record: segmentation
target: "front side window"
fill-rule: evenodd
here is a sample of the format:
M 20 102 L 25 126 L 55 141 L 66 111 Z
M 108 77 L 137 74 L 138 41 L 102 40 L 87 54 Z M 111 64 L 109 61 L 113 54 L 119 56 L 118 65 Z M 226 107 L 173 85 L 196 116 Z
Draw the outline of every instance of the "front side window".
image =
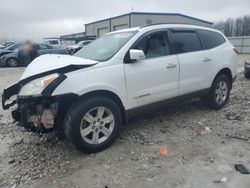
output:
M 211 49 L 220 45 L 226 42 L 226 41 L 223 36 L 219 33 L 211 31 L 203 30 L 198 30 L 199 38 L 200 36 L 203 45 L 205 49 Z
M 39 44 L 38 48 L 40 49 L 38 50 L 44 50 L 51 49 L 50 46 L 43 44 Z
M 202 48 L 200 40 L 198 37 L 197 33 L 192 31 L 172 31 L 172 35 L 173 43 L 174 44 L 176 53 L 182 53 L 198 51 L 202 50 Z
M 115 55 L 131 38 L 135 35 L 136 31 L 128 31 L 130 32 L 125 32 L 113 33 L 105 35 L 92 42 L 74 54 L 74 56 L 77 56 L 82 58 L 89 59 L 97 61 L 105 61 L 109 59 Z
M 169 44 L 167 40 L 166 33 L 164 32 L 157 32 L 148 35 L 144 37 L 137 42 L 133 48 L 134 49 L 136 49 L 143 50 L 146 57 L 147 58 L 152 58 L 164 56 L 169 55 L 171 54 Z

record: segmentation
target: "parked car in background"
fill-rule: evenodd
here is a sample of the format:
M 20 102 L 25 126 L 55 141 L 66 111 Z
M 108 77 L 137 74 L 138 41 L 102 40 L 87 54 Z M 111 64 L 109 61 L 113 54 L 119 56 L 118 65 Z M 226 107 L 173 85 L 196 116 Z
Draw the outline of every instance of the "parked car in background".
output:
M 0 49 L 6 48 L 7 47 L 15 43 L 13 42 L 5 42 L 7 43 L 0 44 Z
M 7 42 L 2 45 L 5 47 L 7 47 L 11 45 L 15 44 L 15 42 Z
M 20 43 L 16 43 L 8 45 L 7 45 L 2 49 L 0 49 L 0 57 L 3 55 L 14 52 L 16 50 L 23 44 Z
M 244 65 L 244 72 L 245 78 L 250 79 L 250 60 L 248 61 L 246 61 Z
M 67 47 L 69 53 L 72 55 L 81 49 L 85 46 L 91 43 L 93 40 L 83 40 L 85 41 L 81 41 L 74 45 L 70 46 Z
M 5 54 L 0 56 L 0 66 L 16 67 L 19 66 L 26 66 L 31 62 L 22 62 L 19 57 L 19 49 L 21 48 L 22 44 L 16 44 L 15 49 L 13 50 L 6 51 L 4 52 Z M 40 44 L 35 44 L 37 48 L 37 54 L 38 56 L 46 54 L 68 54 L 67 50 L 65 49 L 56 48 L 52 46 L 47 44 L 43 44 L 39 43 Z M 17 46 L 19 47 L 16 48 L 16 45 Z
M 229 40 L 219 31 L 210 28 L 179 24 L 162 24 L 126 29 L 106 34 L 85 47 L 72 56 L 63 55 L 59 56 L 51 55 L 42 56 L 34 60 L 26 69 L 19 82 L 4 90 L 2 97 L 2 103 L 3 109 L 7 109 L 16 102 L 5 105 L 5 101 L 16 94 L 18 103 L 17 107 L 12 113 L 14 119 L 22 126 L 29 130 L 48 132 L 55 130 L 65 132 L 66 137 L 81 151 L 91 153 L 100 151 L 108 147 L 116 140 L 122 127 L 130 117 L 174 101 L 187 100 L 193 97 L 203 97 L 210 108 L 217 110 L 221 109 L 228 103 L 231 89 L 237 73 L 237 54 Z
M 64 49 L 68 46 L 66 45 L 61 43 L 61 40 L 58 38 L 45 38 L 43 42 L 43 43 L 48 44 L 56 48 L 60 48 Z

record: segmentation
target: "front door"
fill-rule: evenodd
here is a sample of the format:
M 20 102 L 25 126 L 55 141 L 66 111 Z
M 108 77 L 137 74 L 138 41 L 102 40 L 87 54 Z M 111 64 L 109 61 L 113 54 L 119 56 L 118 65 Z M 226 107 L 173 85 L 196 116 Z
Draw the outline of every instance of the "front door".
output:
M 138 107 L 141 106 L 166 99 L 176 96 L 178 94 L 179 86 L 179 64 L 178 59 L 176 55 L 171 55 L 171 51 L 170 49 L 169 42 L 166 31 L 157 31 L 147 34 L 138 40 L 130 49 L 139 49 L 144 51 L 146 59 L 136 62 L 128 64 L 124 64 L 125 68 L 126 81 L 127 87 L 127 92 L 129 104 L 130 108 Z

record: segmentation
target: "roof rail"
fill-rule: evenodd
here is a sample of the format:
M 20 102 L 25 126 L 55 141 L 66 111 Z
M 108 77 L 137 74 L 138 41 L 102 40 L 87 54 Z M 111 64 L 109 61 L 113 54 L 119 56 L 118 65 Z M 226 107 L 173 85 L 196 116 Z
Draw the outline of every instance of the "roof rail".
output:
M 141 28 L 139 29 L 144 28 L 157 25 L 186 25 L 195 26 L 206 27 L 208 26 L 203 26 L 195 24 L 183 23 L 157 23 L 153 24 L 149 24 L 138 27 Z

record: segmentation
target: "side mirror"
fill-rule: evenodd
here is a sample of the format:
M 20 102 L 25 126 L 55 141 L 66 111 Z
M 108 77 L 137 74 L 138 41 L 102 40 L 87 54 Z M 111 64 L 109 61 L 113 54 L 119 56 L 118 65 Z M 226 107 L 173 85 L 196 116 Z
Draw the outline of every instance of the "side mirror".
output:
M 143 51 L 141 50 L 135 49 L 131 49 L 129 50 L 130 58 L 132 61 L 139 61 L 145 59 L 146 57 Z

